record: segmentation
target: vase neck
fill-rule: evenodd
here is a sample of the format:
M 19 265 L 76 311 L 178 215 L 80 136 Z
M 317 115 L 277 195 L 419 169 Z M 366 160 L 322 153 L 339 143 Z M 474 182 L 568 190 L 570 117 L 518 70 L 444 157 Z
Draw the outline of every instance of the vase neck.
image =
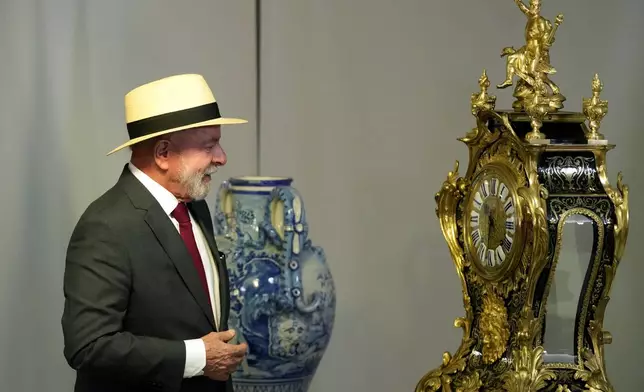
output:
M 237 224 L 241 226 L 247 225 L 254 226 L 259 224 L 265 219 L 265 212 L 271 199 L 270 196 L 273 189 L 278 186 L 290 186 L 293 179 L 286 177 L 235 177 L 229 179 L 229 191 L 234 202 L 233 211 L 236 217 Z

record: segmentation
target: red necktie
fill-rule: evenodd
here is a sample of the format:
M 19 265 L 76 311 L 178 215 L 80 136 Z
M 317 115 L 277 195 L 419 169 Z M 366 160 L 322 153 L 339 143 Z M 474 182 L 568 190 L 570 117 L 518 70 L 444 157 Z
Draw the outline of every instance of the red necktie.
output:
M 197 271 L 209 302 L 210 304 L 210 298 L 208 285 L 204 268 L 192 229 L 192 225 L 186 204 L 180 202 L 174 210 L 171 215 L 178 221 L 179 225 L 180 234 L 193 260 L 194 265 Z

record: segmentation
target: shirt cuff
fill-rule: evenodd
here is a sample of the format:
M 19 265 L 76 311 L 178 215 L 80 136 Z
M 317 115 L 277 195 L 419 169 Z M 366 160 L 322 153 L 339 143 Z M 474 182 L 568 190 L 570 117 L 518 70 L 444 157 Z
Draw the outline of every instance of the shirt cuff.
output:
M 202 375 L 204 374 L 203 370 L 206 364 L 206 354 L 205 345 L 202 339 L 193 339 L 191 340 L 185 340 L 186 358 L 184 370 L 184 378 L 189 378 Z

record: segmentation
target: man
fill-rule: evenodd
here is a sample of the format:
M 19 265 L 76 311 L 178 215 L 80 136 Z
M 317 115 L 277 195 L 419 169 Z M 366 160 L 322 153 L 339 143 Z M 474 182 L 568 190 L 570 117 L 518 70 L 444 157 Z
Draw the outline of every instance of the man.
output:
M 222 118 L 211 90 L 201 75 L 177 75 L 140 86 L 125 96 L 127 126 L 130 140 L 109 153 L 130 146 L 132 159 L 125 166 L 116 184 L 87 208 L 74 229 L 67 252 L 64 285 L 65 304 L 62 322 L 65 343 L 64 354 L 70 366 L 77 371 L 75 392 L 169 391 L 204 392 L 233 391 L 229 375 L 239 366 L 247 351 L 246 344 L 229 344 L 235 333 L 226 329 L 229 310 L 229 291 L 227 271 L 214 239 L 210 212 L 204 199 L 209 190 L 213 173 L 226 163 L 226 155 L 220 144 L 221 125 L 242 124 L 246 120 Z

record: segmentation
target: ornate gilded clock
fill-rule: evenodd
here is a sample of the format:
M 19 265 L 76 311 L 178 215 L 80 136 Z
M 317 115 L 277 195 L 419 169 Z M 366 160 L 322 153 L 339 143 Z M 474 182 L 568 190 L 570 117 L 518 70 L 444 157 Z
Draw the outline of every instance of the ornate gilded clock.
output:
M 602 326 L 614 276 L 624 251 L 628 233 L 628 189 L 619 173 L 616 187 L 610 185 L 606 173 L 606 153 L 614 148 L 599 132 L 601 121 L 607 112 L 607 102 L 599 97 L 603 86 L 596 74 L 591 83 L 592 96 L 583 99 L 582 112 L 560 112 L 566 99 L 550 76 L 555 72 L 550 62 L 549 50 L 564 16 L 558 15 L 552 23 L 540 15 L 540 0 L 530 0 L 529 4 L 514 0 L 527 19 L 525 45 L 519 48 L 507 47 L 501 51 L 506 63 L 506 79 L 496 86 L 501 90 L 515 84 L 513 110 L 495 110 L 496 97 L 487 93 L 490 83 L 485 70 L 479 80 L 480 91 L 471 96 L 471 107 L 477 126 L 460 139 L 469 149 L 469 161 L 465 173 L 460 177 L 458 160 L 436 196 L 438 219 L 462 285 L 465 314 L 454 325 L 463 329 L 463 340 L 453 355 L 445 351 L 441 366 L 424 375 L 417 384 L 416 392 L 440 391 L 445 392 L 614 392 L 604 361 L 604 348 L 613 338 Z

